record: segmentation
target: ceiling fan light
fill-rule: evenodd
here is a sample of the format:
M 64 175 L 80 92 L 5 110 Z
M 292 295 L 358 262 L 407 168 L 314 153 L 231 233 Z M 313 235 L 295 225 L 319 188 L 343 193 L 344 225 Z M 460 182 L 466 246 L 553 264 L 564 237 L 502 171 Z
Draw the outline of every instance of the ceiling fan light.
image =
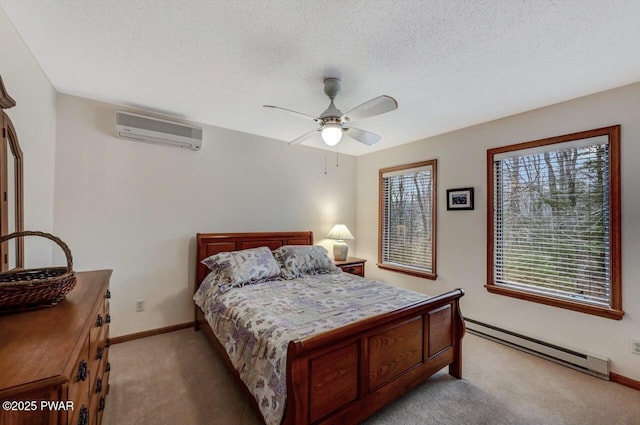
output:
M 338 144 L 341 139 L 342 135 L 342 129 L 339 124 L 328 123 L 323 126 L 321 133 L 321 136 L 324 142 L 329 146 L 334 146 Z

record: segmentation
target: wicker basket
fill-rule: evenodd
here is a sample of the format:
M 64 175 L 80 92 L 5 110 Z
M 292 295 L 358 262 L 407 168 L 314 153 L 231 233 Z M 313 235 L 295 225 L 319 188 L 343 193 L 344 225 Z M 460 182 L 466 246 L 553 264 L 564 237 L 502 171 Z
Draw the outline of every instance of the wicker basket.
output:
M 60 239 L 48 233 L 33 231 L 22 231 L 0 237 L 0 244 L 16 237 L 29 236 L 39 236 L 52 240 L 61 247 L 66 256 L 67 267 L 51 267 L 35 269 L 15 270 L 0 273 L 0 314 L 2 314 L 53 306 L 60 302 L 76 286 L 76 276 L 72 268 L 72 255 L 67 245 Z

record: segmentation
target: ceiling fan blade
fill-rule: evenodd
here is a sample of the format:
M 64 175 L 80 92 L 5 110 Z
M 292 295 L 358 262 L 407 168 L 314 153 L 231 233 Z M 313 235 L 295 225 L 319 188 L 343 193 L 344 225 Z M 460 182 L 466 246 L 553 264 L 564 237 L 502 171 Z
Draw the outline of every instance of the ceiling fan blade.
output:
M 288 143 L 290 145 L 300 144 L 312 136 L 316 133 L 321 131 L 321 129 L 319 128 L 304 134 Z
M 277 109 L 285 111 L 307 119 L 310 119 L 319 123 L 321 121 L 319 118 L 303 113 L 284 108 L 276 106 L 270 105 L 263 105 L 263 107 Z
M 374 133 L 359 129 L 356 128 L 343 126 L 344 133 L 357 141 L 367 145 L 372 145 L 378 142 L 382 137 Z
M 344 115 L 348 121 L 354 121 L 378 115 L 398 109 L 398 105 L 396 100 L 390 96 L 382 95 L 353 108 Z

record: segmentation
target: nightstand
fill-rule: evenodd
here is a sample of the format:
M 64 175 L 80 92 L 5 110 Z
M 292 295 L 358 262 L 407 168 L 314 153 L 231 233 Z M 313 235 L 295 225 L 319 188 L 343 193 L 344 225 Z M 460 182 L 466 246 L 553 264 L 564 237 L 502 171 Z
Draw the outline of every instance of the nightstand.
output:
M 353 257 L 348 257 L 347 260 L 342 261 L 340 260 L 334 260 L 335 265 L 342 269 L 344 272 L 364 277 L 365 273 L 365 268 L 364 264 L 367 260 L 359 258 Z

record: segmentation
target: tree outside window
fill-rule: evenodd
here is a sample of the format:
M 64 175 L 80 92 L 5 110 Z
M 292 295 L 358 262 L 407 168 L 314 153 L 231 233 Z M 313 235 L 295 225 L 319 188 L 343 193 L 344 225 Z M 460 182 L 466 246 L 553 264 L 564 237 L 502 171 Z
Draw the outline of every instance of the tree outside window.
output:
M 620 286 L 620 177 L 619 161 L 620 126 L 605 128 L 488 150 L 488 246 L 487 289 L 491 292 L 616 319 L 622 318 Z
M 436 279 L 436 233 L 435 222 L 436 200 L 436 160 L 422 162 L 381 169 L 379 175 L 380 205 L 379 250 L 378 267 L 431 279 Z

